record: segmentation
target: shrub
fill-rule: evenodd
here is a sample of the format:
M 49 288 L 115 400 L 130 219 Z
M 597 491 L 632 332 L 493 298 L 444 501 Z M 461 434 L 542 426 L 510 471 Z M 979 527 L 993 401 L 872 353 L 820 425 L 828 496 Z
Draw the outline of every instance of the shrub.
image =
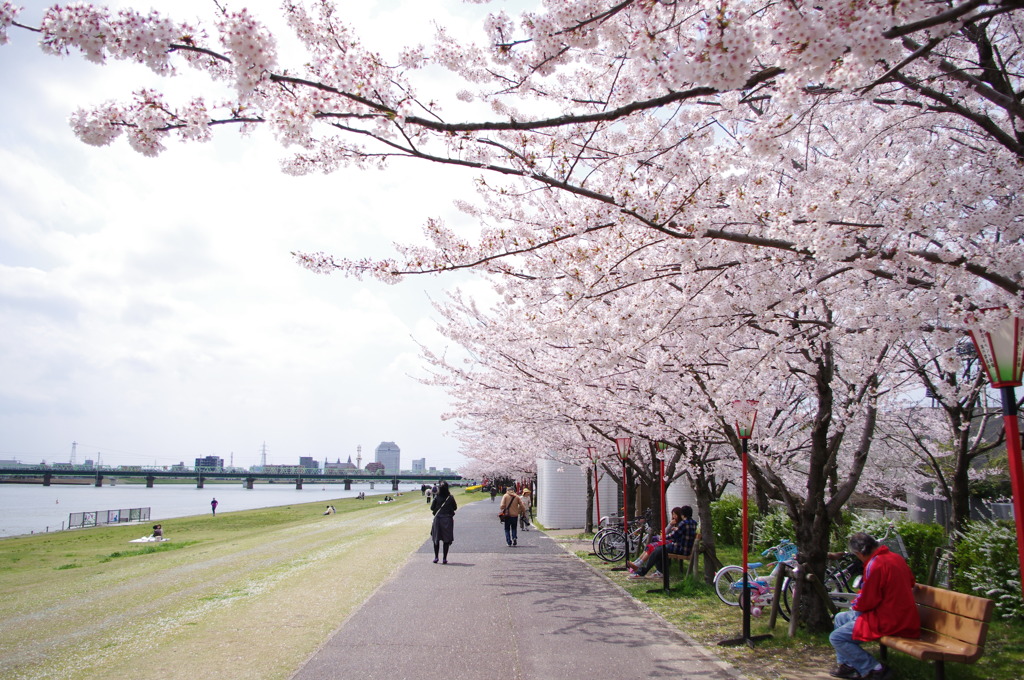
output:
M 859 531 L 870 534 L 881 542 L 888 542 L 883 539 L 892 524 L 901 538 L 907 553 L 907 561 L 918 582 L 926 582 L 935 550 L 946 543 L 945 531 L 941 525 L 885 518 L 871 518 L 855 516 L 849 525 L 849 530 L 843 538 L 842 550 L 847 550 L 848 536 Z
M 717 501 L 711 502 L 711 510 L 713 527 L 716 543 L 720 545 L 740 545 L 742 541 L 742 500 L 738 496 L 724 496 Z M 748 505 L 748 516 L 749 528 L 755 526 L 758 516 L 756 507 L 752 503 Z
M 955 572 L 954 577 L 955 590 L 974 594 L 994 600 L 997 614 L 1004 619 L 1024 620 L 1024 601 L 1021 597 L 1021 578 L 1017 550 L 1015 530 L 1013 523 L 1008 521 L 971 521 L 966 531 L 959 534 L 959 539 L 954 555 Z
M 795 533 L 793 521 L 784 510 L 776 509 L 769 514 L 757 517 L 754 523 L 754 533 L 757 550 L 764 550 L 778 544 L 784 539 L 795 541 Z
M 903 539 L 908 555 L 908 562 L 918 582 L 926 582 L 936 548 L 946 545 L 946 536 L 944 527 L 937 524 L 905 521 L 897 524 L 898 530 Z

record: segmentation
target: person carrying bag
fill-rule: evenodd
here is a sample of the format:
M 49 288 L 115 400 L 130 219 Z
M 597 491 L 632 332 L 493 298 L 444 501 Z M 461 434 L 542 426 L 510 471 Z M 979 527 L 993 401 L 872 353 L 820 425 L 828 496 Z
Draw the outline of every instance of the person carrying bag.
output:
M 521 499 L 515 492 L 514 487 L 509 487 L 502 499 L 499 512 L 499 519 L 503 522 L 506 541 L 508 546 L 513 546 L 517 545 L 518 524 L 520 514 L 526 511 Z

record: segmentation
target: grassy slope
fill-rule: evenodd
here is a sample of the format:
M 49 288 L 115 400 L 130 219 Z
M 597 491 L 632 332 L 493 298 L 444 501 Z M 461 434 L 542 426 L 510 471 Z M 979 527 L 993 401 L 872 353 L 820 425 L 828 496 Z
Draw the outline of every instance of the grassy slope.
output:
M 0 548 L 0 677 L 81 679 L 123 677 L 169 680 L 202 677 L 287 678 L 355 608 L 389 577 L 428 536 L 430 517 L 420 497 L 408 494 L 394 503 L 379 506 L 375 500 L 337 500 L 338 515 L 322 516 L 324 502 L 164 521 L 164 532 L 171 542 L 155 546 L 127 542 L 148 533 L 148 527 L 124 526 L 3 539 Z

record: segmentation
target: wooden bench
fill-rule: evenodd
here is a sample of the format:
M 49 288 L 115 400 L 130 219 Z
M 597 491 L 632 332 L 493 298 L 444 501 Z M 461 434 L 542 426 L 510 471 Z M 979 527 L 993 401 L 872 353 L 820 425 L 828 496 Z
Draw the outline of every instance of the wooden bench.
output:
M 700 557 L 703 555 L 706 561 L 711 561 L 714 571 L 721 569 L 723 565 L 706 550 L 698 534 L 693 548 L 690 554 L 686 556 L 672 553 L 667 553 L 670 566 L 673 560 L 680 563 L 680 571 L 684 576 L 699 577 L 698 571 Z
M 883 661 L 889 648 L 902 652 L 921 660 L 934 662 L 936 680 L 944 680 L 945 672 L 944 665 L 946 661 L 961 663 L 974 663 L 982 656 L 989 623 L 993 614 L 994 602 L 988 599 L 921 584 L 916 584 L 914 594 L 921 620 L 922 635 L 918 640 L 884 635 L 879 641 Z

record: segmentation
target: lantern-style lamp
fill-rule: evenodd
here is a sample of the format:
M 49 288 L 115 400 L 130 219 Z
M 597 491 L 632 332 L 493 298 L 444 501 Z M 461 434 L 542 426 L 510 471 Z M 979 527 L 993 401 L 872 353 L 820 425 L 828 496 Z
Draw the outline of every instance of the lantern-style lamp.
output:
M 749 545 L 748 512 L 748 443 L 756 423 L 758 400 L 737 400 L 732 403 L 735 419 L 735 433 L 741 443 L 742 453 L 741 457 L 742 541 L 742 590 L 740 602 L 742 609 L 742 635 L 739 639 L 726 640 L 719 644 L 725 645 L 746 644 L 753 647 L 755 641 L 765 636 L 752 637 L 750 633 L 751 600 L 748 570 Z
M 1007 308 L 986 308 L 969 315 L 966 320 L 972 341 L 992 386 L 1001 390 L 1009 470 L 1011 481 L 1020 573 L 1024 576 L 1024 463 L 1022 459 L 1021 440 L 1014 387 L 1021 386 L 1024 369 L 1024 322 L 1018 317 L 1011 316 Z M 1021 592 L 1024 597 L 1024 578 L 1021 578 Z
M 668 517 L 666 491 L 665 456 L 665 452 L 668 448 L 668 443 L 664 441 L 658 441 L 653 445 L 658 454 L 660 490 L 660 496 L 662 535 L 662 540 L 667 541 L 668 537 L 667 533 Z M 663 575 L 663 590 L 668 591 L 669 585 L 668 551 L 663 549 L 660 569 Z

